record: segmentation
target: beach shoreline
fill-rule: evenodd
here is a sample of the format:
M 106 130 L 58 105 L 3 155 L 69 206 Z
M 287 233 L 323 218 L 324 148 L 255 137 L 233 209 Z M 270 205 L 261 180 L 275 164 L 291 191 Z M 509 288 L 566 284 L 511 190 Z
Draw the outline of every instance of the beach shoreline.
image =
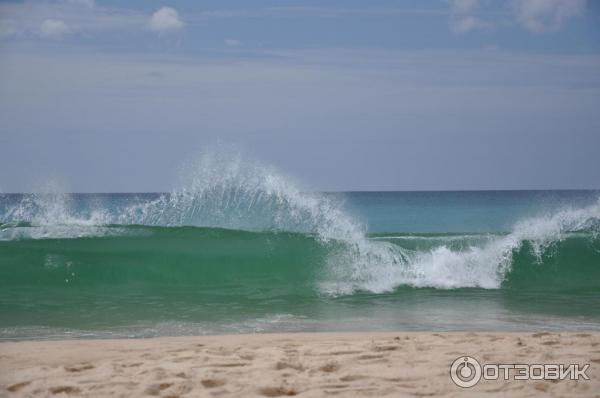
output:
M 477 396 L 482 393 L 506 396 L 542 395 L 547 396 L 591 396 L 600 390 L 600 332 L 348 332 L 328 333 L 278 333 L 147 338 L 143 339 L 29 341 L 0 343 L 0 396 L 159 396 L 163 397 L 214 396 L 265 397 L 298 395 L 303 397 L 334 396 Z M 462 356 L 471 356 L 483 364 L 590 364 L 587 373 L 589 380 L 482 380 L 472 388 L 460 388 L 450 379 L 450 367 L 453 361 Z

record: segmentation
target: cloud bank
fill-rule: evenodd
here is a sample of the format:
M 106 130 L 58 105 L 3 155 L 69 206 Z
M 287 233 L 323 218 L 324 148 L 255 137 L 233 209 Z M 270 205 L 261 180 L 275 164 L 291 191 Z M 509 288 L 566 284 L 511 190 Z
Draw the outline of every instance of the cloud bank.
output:
M 450 28 L 453 33 L 465 33 L 474 30 L 486 28 L 490 24 L 475 15 L 475 14 L 480 7 L 479 0 L 450 0 Z
M 163 7 L 155 12 L 150 19 L 149 24 L 149 28 L 154 31 L 160 33 L 166 33 L 180 30 L 184 28 L 185 24 L 180 19 L 178 13 L 175 9 L 168 7 Z
M 585 9 L 586 4 L 586 0 L 515 0 L 512 5 L 516 20 L 524 27 L 528 30 L 534 33 L 543 33 L 558 30 L 564 21 L 568 18 L 582 15 Z
M 572 17 L 582 16 L 586 7 L 586 0 L 512 0 L 507 3 L 494 2 L 477 0 L 449 0 L 449 26 L 452 33 L 460 34 L 483 29 L 518 24 L 534 34 L 538 34 L 557 31 L 562 27 L 563 22 Z M 507 8 L 513 21 L 507 24 L 502 17 L 502 13 L 490 11 L 499 4 L 503 4 Z M 481 15 L 487 12 L 489 14 L 486 19 Z
M 60 20 L 51 19 L 47 19 L 43 21 L 40 27 L 40 35 L 45 38 L 57 39 L 61 38 L 66 34 L 70 32 L 69 28 L 64 21 Z

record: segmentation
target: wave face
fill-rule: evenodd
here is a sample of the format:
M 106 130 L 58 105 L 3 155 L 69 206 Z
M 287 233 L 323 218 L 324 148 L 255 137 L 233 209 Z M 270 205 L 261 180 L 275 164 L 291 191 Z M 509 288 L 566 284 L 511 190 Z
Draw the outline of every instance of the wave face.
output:
M 21 284 L 62 286 L 69 283 L 81 286 L 151 283 L 184 284 L 201 289 L 237 278 L 273 278 L 282 291 L 296 285 L 304 295 L 316 294 L 335 295 L 362 291 L 376 293 L 390 292 L 402 287 L 429 287 L 447 289 L 478 287 L 486 289 L 547 289 L 552 290 L 600 288 L 600 241 L 590 232 L 564 233 L 552 240 L 538 236 L 534 239 L 520 238 L 516 232 L 507 235 L 473 234 L 465 235 L 443 234 L 390 234 L 366 237 L 367 247 L 372 245 L 379 252 L 363 254 L 346 242 L 334 240 L 324 241 L 316 235 L 285 232 L 253 232 L 215 228 L 180 227 L 110 226 L 106 230 L 117 229 L 98 237 L 6 240 L 0 242 L 0 278 L 6 285 Z M 369 274 L 360 268 L 369 256 L 373 256 L 375 266 Z M 380 252 L 400 262 L 384 264 Z M 22 226 L 15 228 L 26 229 L 36 227 Z M 265 285 L 264 290 L 275 289 Z
M 12 327 L 36 325 L 78 328 L 89 313 L 93 315 L 86 327 L 116 323 L 130 324 L 132 319 L 171 322 L 173 317 L 194 322 L 209 320 L 217 313 L 229 317 L 238 310 L 241 316 L 292 321 L 291 331 L 320 316 L 329 319 L 349 305 L 367 301 L 379 311 L 392 299 L 394 305 L 385 314 L 396 320 L 400 306 L 412 300 L 415 291 L 428 297 L 430 314 L 448 302 L 429 299 L 451 293 L 453 298 L 487 295 L 488 314 L 503 317 L 498 307 L 520 310 L 527 303 L 515 305 L 511 298 L 519 296 L 526 302 L 538 291 L 558 309 L 560 302 L 580 305 L 565 312 L 588 314 L 586 303 L 599 301 L 600 281 L 600 203 L 596 193 L 586 193 L 586 201 L 559 206 L 518 217 L 508 229 L 474 233 L 466 231 L 412 232 L 401 229 L 374 232 L 369 230 L 370 218 L 357 216 L 352 194 L 310 194 L 275 169 L 228 154 L 208 153 L 185 172 L 180 187 L 167 194 L 124 194 L 90 195 L 49 192 L 38 194 L 0 195 L 0 296 L 4 315 L 0 321 L 0 335 L 12 335 Z M 435 213 L 441 226 L 446 214 L 473 217 L 472 208 L 479 205 L 484 216 L 497 212 L 502 193 L 492 194 L 481 203 L 471 197 L 456 205 L 456 194 L 442 192 L 440 202 L 446 208 L 439 212 L 423 199 L 398 205 L 397 211 L 370 194 L 359 196 L 358 207 L 385 221 L 402 211 L 406 220 L 416 211 Z M 417 300 L 414 307 L 422 310 L 422 302 Z

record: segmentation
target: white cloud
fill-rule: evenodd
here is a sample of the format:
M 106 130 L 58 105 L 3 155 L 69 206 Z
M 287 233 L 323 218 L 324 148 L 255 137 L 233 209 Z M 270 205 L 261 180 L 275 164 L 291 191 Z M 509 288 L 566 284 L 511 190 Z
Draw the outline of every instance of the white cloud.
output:
M 178 12 L 174 9 L 169 7 L 163 7 L 155 12 L 150 19 L 149 24 L 150 29 L 159 33 L 165 33 L 171 31 L 176 31 L 182 29 L 185 25 L 179 18 Z
M 542 33 L 559 29 L 564 20 L 570 17 L 582 15 L 586 5 L 586 0 L 513 0 L 513 10 L 516 20 L 523 26 L 530 31 L 536 33 Z
M 489 24 L 481 19 L 475 16 L 469 15 L 464 15 L 452 19 L 450 24 L 451 30 L 455 33 L 465 33 L 473 30 L 482 29 L 489 27 Z
M 40 36 L 47 38 L 60 38 L 71 31 L 64 21 L 60 20 L 51 19 L 47 19 L 42 22 L 40 29 Z
M 241 45 L 241 41 L 236 39 L 225 39 L 224 42 L 227 46 L 231 46 L 234 47 L 239 46 Z
M 143 30 L 148 24 L 148 15 L 142 12 L 116 8 L 102 7 L 89 0 L 59 0 L 51 2 L 46 1 L 18 3 L 14 2 L 0 2 L 0 40 L 7 39 L 26 40 L 40 38 L 59 37 L 76 32 L 85 33 L 93 33 L 107 31 L 134 30 Z
M 450 29 L 455 33 L 465 33 L 473 30 L 482 29 L 489 27 L 489 23 L 476 16 L 475 14 L 480 7 L 479 0 L 449 0 L 450 8 Z

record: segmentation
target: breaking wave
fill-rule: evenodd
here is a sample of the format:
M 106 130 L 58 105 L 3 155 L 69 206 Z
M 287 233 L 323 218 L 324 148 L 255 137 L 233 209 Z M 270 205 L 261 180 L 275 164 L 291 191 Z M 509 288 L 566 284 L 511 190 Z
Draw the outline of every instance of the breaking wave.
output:
M 573 239 L 593 262 L 600 260 L 597 244 L 600 221 L 600 201 L 588 207 L 563 209 L 547 215 L 519 220 L 509 233 L 456 236 L 428 236 L 393 234 L 386 236 L 370 236 L 365 225 L 345 211 L 343 200 L 337 196 L 306 192 L 297 184 L 274 169 L 229 153 L 207 153 L 189 170 L 178 188 L 167 194 L 127 196 L 111 201 L 99 196 L 81 201 L 77 196 L 55 192 L 25 195 L 13 200 L 5 195 L 0 198 L 0 244 L 6 247 L 33 240 L 61 240 L 67 248 L 83 244 L 69 241 L 112 239 L 122 239 L 143 252 L 160 246 L 157 235 L 166 239 L 172 234 L 180 234 L 189 247 L 206 238 L 206 231 L 232 231 L 219 233 L 222 244 L 216 245 L 224 256 L 239 240 L 239 234 L 261 237 L 245 248 L 251 256 L 256 250 L 271 251 L 273 243 L 285 241 L 286 250 L 293 246 L 295 261 L 287 261 L 285 251 L 277 259 L 276 267 L 305 267 L 311 269 L 312 286 L 322 294 L 335 295 L 351 294 L 356 291 L 389 292 L 401 286 L 430 287 L 443 289 L 470 288 L 496 289 L 519 284 L 508 276 L 519 261 L 528 263 L 525 267 L 541 267 L 557 258 L 563 258 L 565 271 L 569 261 L 577 261 L 579 254 L 571 253 L 566 261 L 561 255 Z M 163 256 L 158 265 L 149 256 L 145 259 L 156 266 L 171 267 L 168 257 Z M 76 256 L 68 251 L 53 259 L 61 263 L 61 259 Z M 195 251 L 196 260 L 206 254 Z M 53 257 L 46 256 L 44 261 L 52 262 Z M 143 243 L 146 238 L 153 244 Z

